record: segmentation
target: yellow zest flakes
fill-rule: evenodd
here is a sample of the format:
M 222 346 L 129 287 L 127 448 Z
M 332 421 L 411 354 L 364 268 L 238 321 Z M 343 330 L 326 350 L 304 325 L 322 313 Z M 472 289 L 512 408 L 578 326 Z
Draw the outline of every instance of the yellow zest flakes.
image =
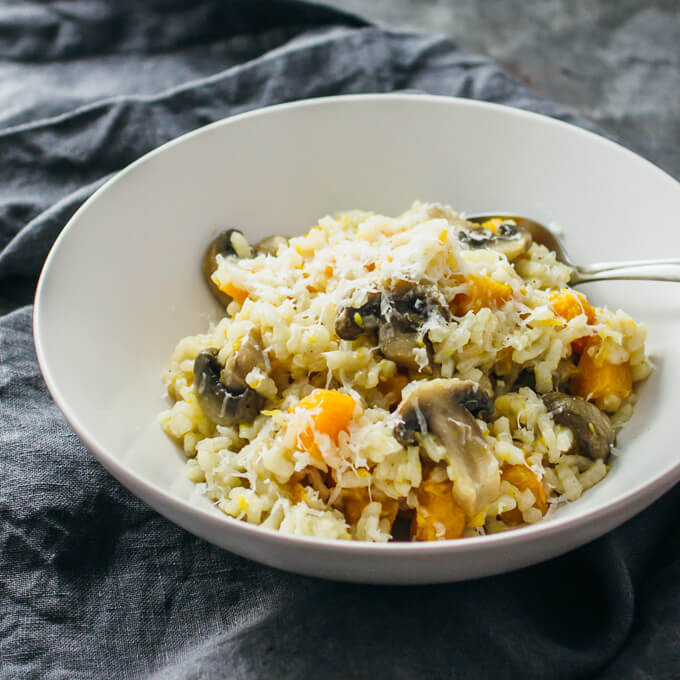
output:
M 315 225 L 313 225 L 306 233 L 303 238 L 305 238 L 311 235 L 311 233 L 315 230 L 321 230 L 321 226 L 317 224 Z
M 246 497 L 240 496 L 238 500 L 238 506 L 240 511 L 243 512 L 247 512 L 248 510 L 248 504 L 245 498 Z
M 485 221 L 481 224 L 482 227 L 487 229 L 494 233 L 496 233 L 499 226 L 503 224 L 504 220 L 497 218 L 493 218 Z
M 358 327 L 363 329 L 365 326 L 363 319 L 360 313 L 356 311 L 353 318 L 354 322 Z
M 264 382 L 264 375 L 257 375 L 251 378 L 249 377 L 246 378 L 246 382 L 248 386 L 254 389 L 261 387 Z
M 562 321 L 553 317 L 547 317 L 534 319 L 531 322 L 532 327 L 538 327 L 542 326 L 551 327 L 559 327 L 564 325 Z
M 470 519 L 469 524 L 468 522 L 468 527 L 475 528 L 483 526 L 485 524 L 485 520 L 486 510 L 484 510 L 479 513 Z

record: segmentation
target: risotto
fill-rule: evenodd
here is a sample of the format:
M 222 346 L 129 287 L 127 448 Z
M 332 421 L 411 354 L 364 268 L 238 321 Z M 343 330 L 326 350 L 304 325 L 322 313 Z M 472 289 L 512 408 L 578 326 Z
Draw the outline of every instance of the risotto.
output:
M 633 385 L 651 372 L 644 346 L 646 331 L 624 312 L 594 307 L 583 294 L 568 288 L 571 270 L 514 221 L 496 217 L 479 225 L 465 220 L 447 206 L 416 202 L 406 213 L 394 218 L 355 209 L 322 218 L 301 237 L 273 237 L 251 247 L 239 230 L 225 230 L 208 247 L 203 263 L 204 274 L 226 314 L 204 333 L 181 339 L 162 377 L 173 405 L 159 417 L 162 428 L 184 448 L 188 476 L 221 511 L 234 518 L 296 535 L 369 541 L 453 539 L 483 535 L 541 521 L 559 504 L 574 501 L 605 477 L 617 430 L 630 416 L 634 401 Z

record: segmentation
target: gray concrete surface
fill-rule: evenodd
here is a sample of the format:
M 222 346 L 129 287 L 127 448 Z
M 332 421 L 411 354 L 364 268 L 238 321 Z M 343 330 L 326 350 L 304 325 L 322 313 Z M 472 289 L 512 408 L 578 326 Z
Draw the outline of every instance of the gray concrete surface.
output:
M 360 14 L 377 22 L 399 28 L 447 34 L 463 48 L 492 57 L 508 71 L 539 94 L 546 96 L 594 121 L 617 137 L 623 143 L 680 179 L 680 0 L 321 0 L 327 4 Z

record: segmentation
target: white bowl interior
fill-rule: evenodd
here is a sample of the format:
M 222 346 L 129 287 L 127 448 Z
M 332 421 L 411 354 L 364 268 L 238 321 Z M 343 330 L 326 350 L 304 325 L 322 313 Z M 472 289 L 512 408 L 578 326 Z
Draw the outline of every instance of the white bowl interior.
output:
M 168 406 L 159 377 L 178 339 L 203 331 L 219 312 L 200 275 L 200 258 L 207 241 L 226 225 L 240 228 L 252 242 L 270 234 L 302 234 L 320 216 L 339 209 L 359 207 L 394 214 L 405 210 L 414 199 L 444 202 L 466 212 L 503 210 L 558 224 L 564 231 L 564 243 L 575 260 L 586 262 L 680 254 L 680 231 L 668 216 L 680 214 L 680 185 L 641 158 L 605 140 L 555 121 L 501 107 L 451 99 L 411 96 L 358 96 L 281 106 L 217 123 L 170 144 L 142 159 L 101 190 L 76 214 L 52 251 L 41 280 L 36 305 L 36 344 L 47 384 L 72 424 L 108 468 L 140 492 L 146 482 L 176 498 L 190 498 L 195 489 L 183 476 L 183 457 L 157 426 L 157 413 Z M 660 475 L 677 464 L 677 386 L 680 382 L 680 285 L 669 283 L 607 282 L 582 287 L 596 304 L 624 309 L 649 328 L 648 348 L 658 368 L 641 389 L 637 411 L 619 438 L 620 451 L 607 478 L 577 502 L 561 509 L 555 522 L 604 509 L 644 484 L 661 488 Z M 234 523 L 224 520 L 224 531 L 229 532 Z

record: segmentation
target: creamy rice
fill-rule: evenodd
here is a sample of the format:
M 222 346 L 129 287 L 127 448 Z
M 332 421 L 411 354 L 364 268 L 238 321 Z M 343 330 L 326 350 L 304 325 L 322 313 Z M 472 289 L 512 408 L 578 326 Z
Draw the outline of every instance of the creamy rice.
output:
M 180 340 L 162 377 L 173 405 L 159 417 L 162 428 L 184 448 L 189 476 L 219 509 L 231 517 L 297 535 L 376 541 L 408 537 L 422 540 L 476 536 L 543 520 L 552 506 L 574 500 L 607 475 L 610 441 L 598 451 L 575 419 L 596 410 L 605 427 L 618 427 L 631 415 L 634 396 L 631 386 L 651 372 L 644 348 L 646 330 L 623 312 L 593 307 L 583 295 L 568 288 L 571 271 L 542 245 L 525 243 L 522 252 L 511 252 L 521 238 L 501 220 L 487 224 L 483 234 L 444 205 L 418 203 L 396 218 L 355 210 L 324 217 L 304 235 L 280 242 L 266 252 L 254 252 L 239 233 L 232 234 L 230 254 L 216 254 L 211 282 L 231 298 L 224 317 L 204 333 Z M 214 387 L 222 402 L 209 412 L 211 369 L 226 384 L 234 371 L 236 384 Z M 205 370 L 199 384 L 194 384 L 194 372 L 200 361 Z M 563 392 L 553 403 L 547 393 Z M 224 394 L 248 396 L 238 402 Z

